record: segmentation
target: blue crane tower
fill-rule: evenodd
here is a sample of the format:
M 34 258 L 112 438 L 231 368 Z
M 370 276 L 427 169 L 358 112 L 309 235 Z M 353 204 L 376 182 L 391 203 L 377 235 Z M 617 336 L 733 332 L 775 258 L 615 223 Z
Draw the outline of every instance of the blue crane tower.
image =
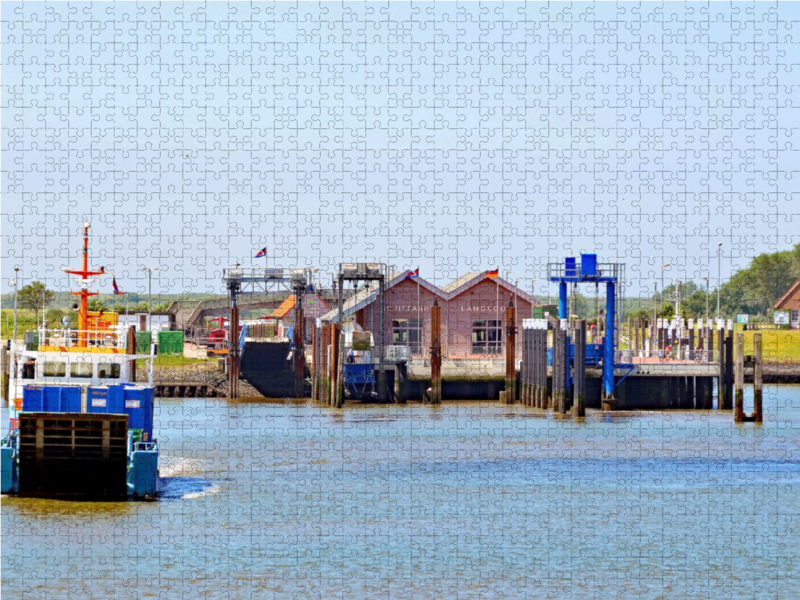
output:
M 604 398 L 612 398 L 615 385 L 614 379 L 615 357 L 615 349 L 616 297 L 619 285 L 624 277 L 624 263 L 597 263 L 597 254 L 581 254 L 581 259 L 578 264 L 575 257 L 566 257 L 563 263 L 548 263 L 548 281 L 559 283 L 559 319 L 569 319 L 567 303 L 568 297 L 568 283 L 606 283 L 606 328 L 602 356 L 602 389 Z

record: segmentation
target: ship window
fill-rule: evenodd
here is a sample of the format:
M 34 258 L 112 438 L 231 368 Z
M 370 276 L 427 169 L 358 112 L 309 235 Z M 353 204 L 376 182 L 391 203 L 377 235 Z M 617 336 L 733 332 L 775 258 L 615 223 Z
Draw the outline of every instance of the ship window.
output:
M 72 378 L 91 378 L 93 373 L 93 363 L 76 362 L 70 364 L 70 374 Z
M 66 362 L 48 361 L 44 361 L 42 368 L 44 377 L 62 377 L 66 375 Z
M 30 360 L 32 361 L 27 361 L 23 363 L 22 368 L 22 379 L 35 379 L 35 360 Z
M 118 379 L 120 376 L 120 364 L 108 363 L 99 363 L 98 368 L 98 377 L 102 379 L 109 378 L 114 379 Z

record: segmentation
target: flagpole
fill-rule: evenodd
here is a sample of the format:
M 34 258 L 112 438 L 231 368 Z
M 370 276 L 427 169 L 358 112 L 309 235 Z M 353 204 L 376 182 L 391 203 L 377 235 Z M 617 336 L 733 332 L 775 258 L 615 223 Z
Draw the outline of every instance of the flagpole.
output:
M 418 338 L 418 342 L 419 352 L 422 356 L 422 344 L 423 328 L 421 316 L 420 311 L 420 289 L 419 276 L 417 272 L 417 307 L 418 311 L 417 316 L 417 320 L 419 328 Z
M 496 280 L 496 326 L 498 328 L 500 319 L 499 318 L 499 282 L 500 281 Z M 499 350 L 499 344 L 497 344 L 495 348 Z M 495 337 L 498 337 L 497 331 Z M 497 338 L 495 341 L 497 342 Z

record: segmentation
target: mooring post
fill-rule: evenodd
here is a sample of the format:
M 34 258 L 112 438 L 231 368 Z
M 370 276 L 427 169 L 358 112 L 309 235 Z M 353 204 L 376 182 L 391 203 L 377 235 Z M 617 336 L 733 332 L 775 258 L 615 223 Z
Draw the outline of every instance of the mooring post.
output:
M 319 371 L 320 379 L 318 395 L 318 401 L 321 403 L 330 403 L 329 395 L 330 375 L 330 366 L 329 362 L 330 350 L 330 323 L 322 322 L 320 341 L 320 369 Z
M 515 310 L 513 302 L 513 297 L 511 297 L 506 312 L 506 362 L 505 385 L 505 404 L 513 404 L 516 399 L 516 354 L 515 350 L 516 336 L 516 323 Z
M 734 364 L 733 337 L 732 326 L 729 325 L 725 341 L 725 360 L 726 364 L 725 369 L 725 409 L 730 411 L 733 407 L 733 368 Z
M 559 395 L 563 385 L 560 364 L 562 347 L 563 347 L 561 334 L 560 321 L 554 325 L 552 344 L 552 380 L 550 397 L 548 404 L 548 408 L 557 412 L 559 404 Z
M 585 417 L 586 375 L 586 321 L 582 319 L 575 322 L 575 331 L 574 335 L 575 345 L 574 367 L 573 404 L 573 417 Z
M 136 325 L 132 325 L 128 327 L 127 348 L 127 354 L 132 355 L 136 354 Z M 129 360 L 130 370 L 129 376 L 132 383 L 136 382 L 136 360 Z
M 435 298 L 433 306 L 431 310 L 431 398 L 431 404 L 440 404 L 441 400 L 441 364 L 442 360 L 441 353 L 441 308 L 438 303 L 438 298 Z
M 522 357 L 520 369 L 520 401 L 524 406 L 528 406 L 528 397 L 529 387 L 527 379 L 531 370 L 528 367 L 528 362 L 530 358 L 530 354 L 528 345 L 530 336 L 529 337 L 530 330 L 528 329 L 527 320 L 524 318 L 522 325 L 522 336 L 521 341 L 522 353 Z
M 735 388 L 734 420 L 738 423 L 744 422 L 744 335 L 741 331 L 736 334 Z
M 763 395 L 762 344 L 762 333 L 758 331 L 754 333 L 754 375 L 753 379 L 754 383 L 754 401 L 755 423 L 763 423 Z
M 331 333 L 331 372 L 330 377 L 331 385 L 330 402 L 332 406 L 336 406 L 337 404 L 339 381 L 339 352 L 341 325 L 339 322 L 332 324 Z
M 230 312 L 229 331 L 229 356 L 230 360 L 229 373 L 229 395 L 231 399 L 235 399 L 239 398 L 239 371 L 240 367 L 239 360 L 239 309 L 235 302 L 235 295 L 232 295 L 232 301 L 233 305 Z
M 548 409 L 550 393 L 548 387 L 548 355 L 549 327 L 547 319 L 543 319 L 540 323 L 541 328 L 540 333 L 539 358 L 540 374 L 539 409 Z
M 294 323 L 293 327 L 294 347 L 293 355 L 294 361 L 294 398 L 303 398 L 305 393 L 305 321 L 303 301 L 305 293 L 305 284 L 301 287 L 296 285 L 295 292 Z
M 717 323 L 717 347 L 719 372 L 718 381 L 718 406 L 718 410 L 724 410 L 725 408 L 725 361 L 725 331 L 723 326 L 721 326 L 719 320 Z
M 386 320 L 385 305 L 385 289 L 386 283 L 385 278 L 385 274 L 381 274 L 379 281 L 379 325 L 378 372 L 376 382 L 378 388 L 377 392 L 378 400 L 382 402 L 386 401 L 388 392 L 386 384 L 386 373 L 384 368 L 385 352 L 385 324 Z M 394 403 L 400 403 L 401 399 L 395 395 Z

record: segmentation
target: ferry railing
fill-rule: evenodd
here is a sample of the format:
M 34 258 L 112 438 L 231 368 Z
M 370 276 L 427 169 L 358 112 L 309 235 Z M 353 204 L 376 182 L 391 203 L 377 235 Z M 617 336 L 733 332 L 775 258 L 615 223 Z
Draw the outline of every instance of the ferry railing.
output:
M 38 331 L 37 349 L 43 346 L 73 348 L 77 347 L 96 348 L 127 348 L 127 336 L 117 331 L 110 331 L 62 329 L 48 329 Z

